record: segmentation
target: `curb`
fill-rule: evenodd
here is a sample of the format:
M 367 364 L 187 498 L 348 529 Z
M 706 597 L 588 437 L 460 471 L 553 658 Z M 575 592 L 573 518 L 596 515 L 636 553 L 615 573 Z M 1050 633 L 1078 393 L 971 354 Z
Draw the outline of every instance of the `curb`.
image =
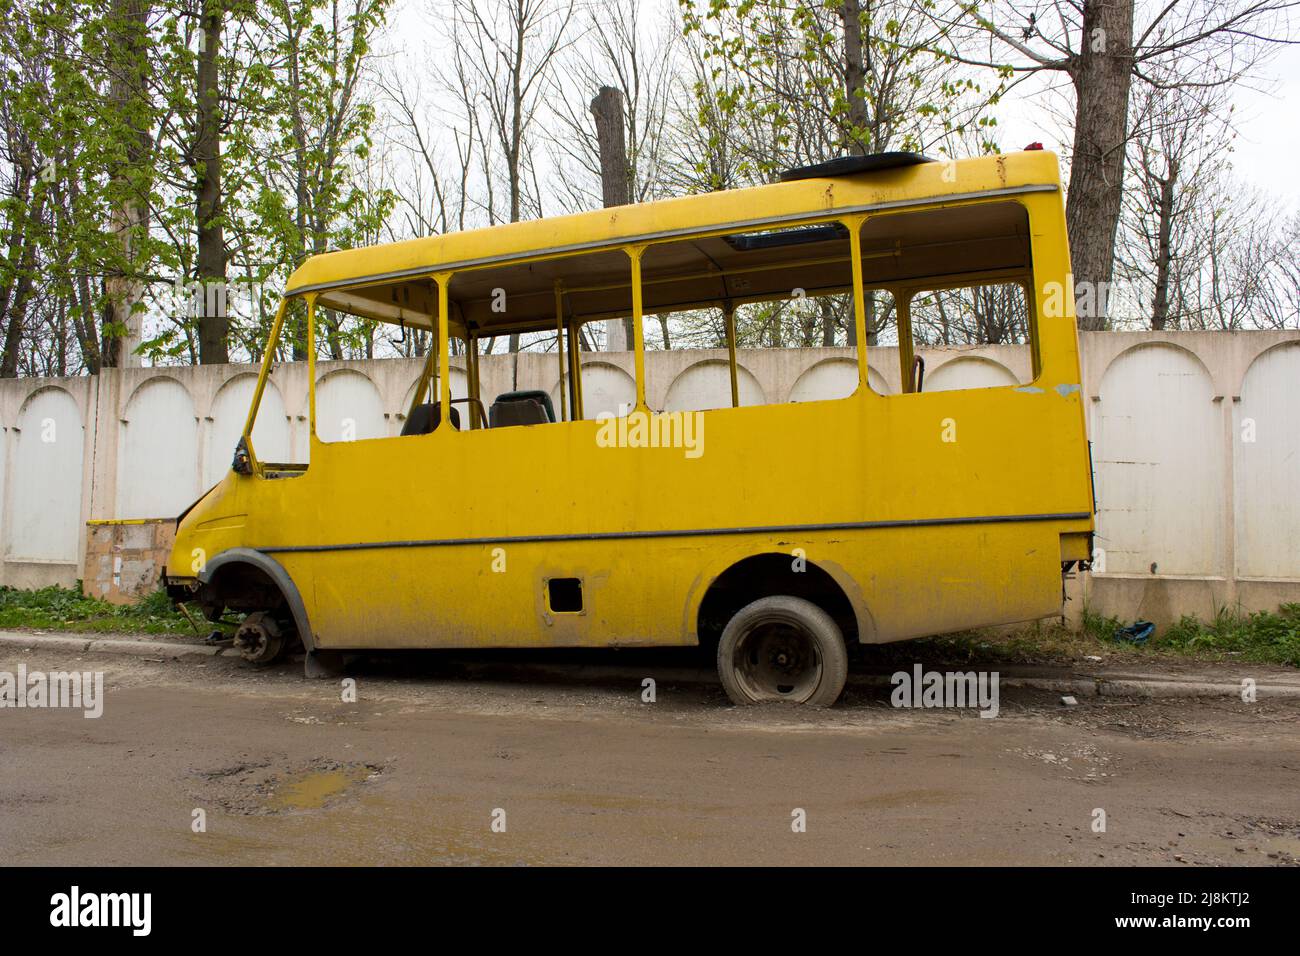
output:
M 1193 698 L 1216 697 L 1241 698 L 1241 680 L 1218 682 L 1175 680 L 1129 676 L 1110 678 L 1103 675 L 1087 675 L 1057 678 L 1000 673 L 999 686 L 1030 689 L 1081 697 L 1105 697 Z M 617 677 L 639 680 L 650 675 L 661 681 L 683 683 L 717 683 L 713 671 L 678 668 L 655 668 L 633 669 L 618 665 L 595 667 L 584 665 L 518 664 L 509 666 L 516 672 L 529 671 L 547 676 L 586 680 Z M 1300 685 L 1256 682 L 1256 696 L 1300 699 Z M 847 683 L 849 687 L 894 687 L 888 674 L 850 672 Z M 485 667 L 471 667 L 468 672 L 489 680 L 505 665 L 495 664 Z
M 84 653 L 105 652 L 167 657 L 176 657 L 188 655 L 219 656 L 226 648 L 203 645 L 183 644 L 116 639 L 88 638 L 32 634 L 17 632 L 0 632 L 0 646 L 20 647 L 26 649 L 53 648 Z
M 1220 683 L 1201 681 L 1186 681 L 1131 677 L 1111 679 L 1104 676 L 1095 676 L 1068 678 L 1050 678 L 1009 675 L 999 677 L 999 685 L 1004 687 L 1034 689 L 1079 697 L 1125 697 L 1180 698 L 1228 697 L 1240 700 L 1242 689 L 1240 681 Z M 1287 698 L 1300 699 L 1300 685 L 1260 683 L 1256 682 L 1255 692 L 1258 697 Z M 849 683 L 870 686 L 893 686 L 886 675 L 850 675 Z
M 1103 675 L 1077 675 L 1067 678 L 1009 675 L 999 677 L 1000 686 L 1038 690 L 1080 697 L 1217 698 L 1241 698 L 1241 680 L 1220 682 L 1177 680 L 1131 676 L 1109 678 Z M 188 655 L 219 657 L 229 648 L 203 645 L 45 635 L 9 631 L 0 633 L 0 645 L 27 649 L 56 648 L 79 653 L 123 653 L 154 657 L 175 658 Z M 509 665 L 498 662 L 488 665 L 470 664 L 465 672 L 489 680 L 503 668 L 515 674 L 527 673 L 581 680 L 594 680 L 624 677 L 639 680 L 647 676 L 679 683 L 715 683 L 713 671 L 673 667 L 628 668 L 624 665 L 565 665 L 523 662 Z M 1258 697 L 1300 699 L 1300 685 L 1257 682 L 1255 690 Z M 892 687 L 890 676 L 882 673 L 849 674 L 848 686 L 869 687 Z

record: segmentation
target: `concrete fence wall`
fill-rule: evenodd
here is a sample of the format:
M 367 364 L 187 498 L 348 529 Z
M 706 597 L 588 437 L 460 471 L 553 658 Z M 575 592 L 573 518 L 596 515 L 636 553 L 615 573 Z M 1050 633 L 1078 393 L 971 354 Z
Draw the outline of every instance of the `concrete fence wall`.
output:
M 1262 609 L 1300 596 L 1300 332 L 1086 333 L 1081 336 L 1099 509 L 1099 570 L 1070 586 L 1072 613 L 1087 603 L 1101 612 L 1166 622 L 1186 612 L 1205 616 L 1227 603 Z M 0 584 L 28 587 L 73 583 L 86 572 L 87 521 L 175 516 L 228 469 L 257 377 L 253 366 L 231 366 L 112 370 L 93 378 L 7 380 L 0 383 Z M 398 435 L 419 369 L 418 360 L 318 362 L 318 429 L 325 440 Z M 857 382 L 851 349 L 744 350 L 739 356 L 741 401 L 747 404 L 822 399 L 847 395 Z M 729 405 L 726 351 L 673 351 L 647 355 L 648 402 L 665 411 Z M 274 461 L 307 461 L 307 366 L 301 362 L 275 368 L 253 433 L 260 458 Z M 1025 347 L 1004 346 L 926 351 L 926 391 L 1025 383 L 1031 375 Z M 536 387 L 560 398 L 558 359 L 553 355 L 485 356 L 482 365 L 482 395 Z M 625 352 L 584 355 L 583 390 L 588 417 L 633 401 L 632 357 Z M 870 349 L 871 385 L 886 395 L 901 390 L 895 349 Z M 453 367 L 452 393 L 465 394 L 464 369 Z

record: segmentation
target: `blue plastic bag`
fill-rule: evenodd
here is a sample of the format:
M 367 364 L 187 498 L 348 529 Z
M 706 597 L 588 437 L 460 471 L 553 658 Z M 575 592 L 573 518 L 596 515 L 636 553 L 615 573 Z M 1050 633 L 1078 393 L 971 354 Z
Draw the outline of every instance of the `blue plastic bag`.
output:
M 1116 640 L 1136 644 L 1145 644 L 1155 631 L 1155 625 L 1148 621 L 1137 621 L 1131 625 L 1117 629 L 1115 636 Z

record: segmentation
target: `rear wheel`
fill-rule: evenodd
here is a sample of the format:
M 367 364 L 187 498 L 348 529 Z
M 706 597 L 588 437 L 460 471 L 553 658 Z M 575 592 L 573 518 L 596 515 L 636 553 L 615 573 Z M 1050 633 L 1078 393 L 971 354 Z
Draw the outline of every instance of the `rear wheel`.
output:
M 818 606 L 800 598 L 782 595 L 757 600 L 738 611 L 724 629 L 718 648 L 717 663 L 720 680 L 730 699 L 737 705 L 776 702 L 829 706 L 839 697 L 847 677 L 847 651 L 841 630 L 830 616 Z

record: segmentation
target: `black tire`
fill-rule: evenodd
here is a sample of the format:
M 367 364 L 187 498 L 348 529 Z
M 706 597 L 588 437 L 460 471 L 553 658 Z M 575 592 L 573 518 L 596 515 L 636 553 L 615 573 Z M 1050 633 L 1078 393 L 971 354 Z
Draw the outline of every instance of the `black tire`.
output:
M 848 657 L 842 631 L 825 611 L 805 599 L 784 595 L 759 599 L 738 611 L 729 621 L 719 641 L 717 663 L 720 680 L 729 698 L 737 705 L 777 702 L 829 707 L 837 700 L 847 679 Z

